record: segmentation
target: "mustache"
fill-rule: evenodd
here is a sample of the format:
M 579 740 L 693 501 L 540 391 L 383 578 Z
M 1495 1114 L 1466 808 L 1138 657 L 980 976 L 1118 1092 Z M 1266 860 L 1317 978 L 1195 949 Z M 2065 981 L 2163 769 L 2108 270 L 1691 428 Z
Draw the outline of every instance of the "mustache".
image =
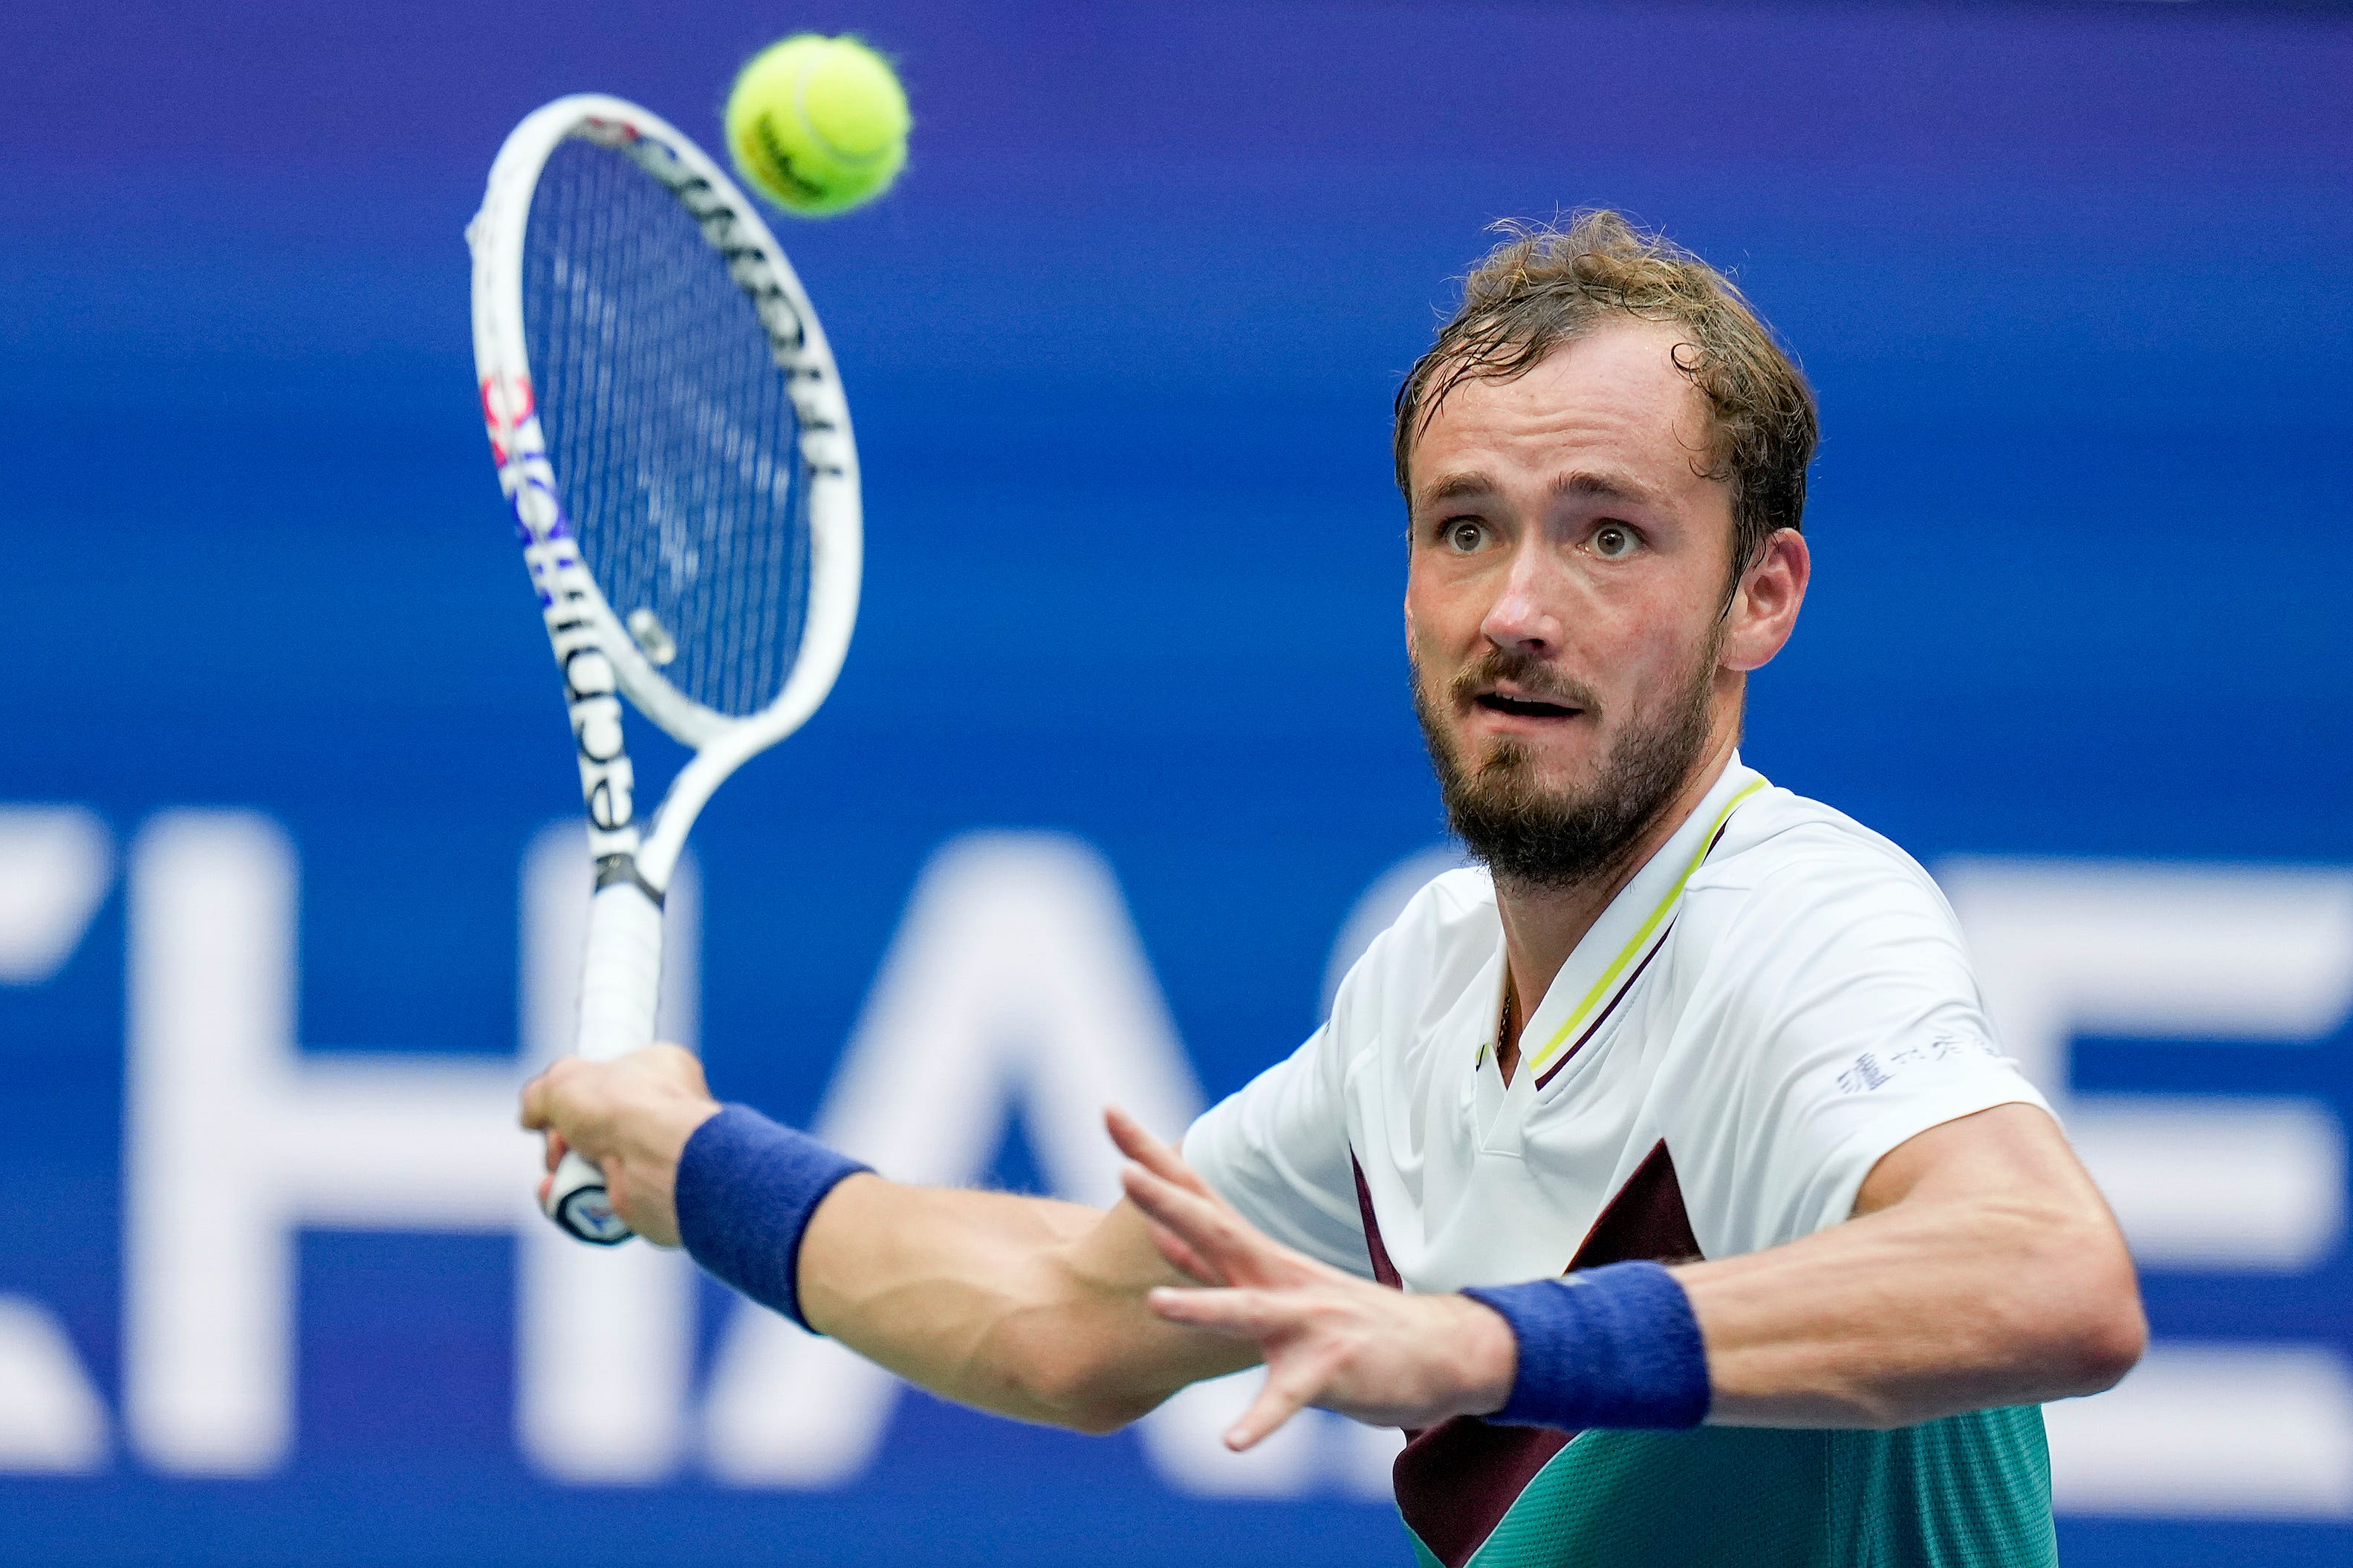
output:
M 1598 714 L 1601 706 L 1591 688 L 1558 671 L 1535 656 L 1518 649 L 1490 647 L 1486 654 L 1457 673 L 1449 683 L 1449 694 L 1458 704 L 1469 702 L 1485 689 L 1507 681 L 1526 697 Z

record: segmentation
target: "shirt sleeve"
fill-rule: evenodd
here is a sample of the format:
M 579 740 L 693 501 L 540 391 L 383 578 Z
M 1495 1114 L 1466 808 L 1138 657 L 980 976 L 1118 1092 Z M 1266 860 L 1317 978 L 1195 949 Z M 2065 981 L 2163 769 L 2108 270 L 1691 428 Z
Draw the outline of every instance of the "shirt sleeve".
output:
M 1998 1046 L 1954 916 L 1926 874 L 1910 864 L 1839 859 L 1785 868 L 1743 893 L 1722 889 L 1698 895 L 1697 974 L 1660 1085 L 1660 1120 L 1706 1256 L 1727 1257 L 1783 1244 L 1847 1219 L 1870 1169 L 1896 1146 L 1930 1128 L 2001 1104 L 2049 1105 Z
M 1250 1223 L 1274 1239 L 1334 1267 L 1367 1278 L 1371 1272 L 1346 1131 L 1344 1099 L 1345 1064 L 1335 1026 L 1328 1022 L 1295 1051 L 1198 1119 L 1183 1141 L 1187 1163 Z

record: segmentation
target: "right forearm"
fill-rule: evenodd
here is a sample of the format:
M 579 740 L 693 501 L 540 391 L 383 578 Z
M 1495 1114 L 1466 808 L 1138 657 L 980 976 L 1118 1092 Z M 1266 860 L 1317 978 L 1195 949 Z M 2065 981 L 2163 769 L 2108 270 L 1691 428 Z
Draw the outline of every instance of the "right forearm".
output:
M 814 1140 L 738 1106 L 723 1110 L 709 1097 L 694 1058 L 665 1045 L 608 1063 L 569 1059 L 534 1079 L 524 1090 L 524 1125 L 549 1133 L 549 1167 L 567 1146 L 603 1166 L 617 1207 L 641 1236 L 684 1245 L 703 1268 L 745 1294 L 942 1395 L 1016 1417 L 1097 1431 L 1125 1424 L 1188 1383 L 1254 1363 L 1251 1346 L 1167 1323 L 1149 1311 L 1146 1292 L 1184 1279 L 1162 1258 L 1141 1212 L 1125 1203 L 1107 1213 L 1071 1204 L 1000 1194 L 906 1186 L 886 1181 Z M 1160 1146 L 1116 1112 L 1113 1128 L 1137 1149 Z
M 1151 1249 L 1132 1210 L 1102 1212 L 1078 1205 L 994 1193 L 912 1187 L 861 1175 L 843 1182 L 817 1211 L 804 1240 L 799 1273 L 802 1306 L 812 1327 L 906 1378 L 945 1397 L 1019 1419 L 1104 1431 L 1133 1419 L 1188 1382 L 1250 1363 L 1232 1342 L 1168 1325 L 1149 1312 L 1144 1292 L 1176 1278 Z

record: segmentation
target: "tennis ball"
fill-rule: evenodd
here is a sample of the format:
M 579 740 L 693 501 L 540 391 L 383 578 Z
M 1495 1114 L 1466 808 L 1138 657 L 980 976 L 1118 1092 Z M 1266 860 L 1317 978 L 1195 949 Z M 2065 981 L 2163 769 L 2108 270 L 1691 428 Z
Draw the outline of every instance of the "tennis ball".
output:
M 731 89 L 724 114 L 725 137 L 737 168 L 751 184 L 780 205 L 803 216 L 829 216 L 859 205 L 888 189 L 904 163 L 911 117 L 903 89 L 889 63 L 856 37 L 798 34 L 768 47 L 746 62 Z

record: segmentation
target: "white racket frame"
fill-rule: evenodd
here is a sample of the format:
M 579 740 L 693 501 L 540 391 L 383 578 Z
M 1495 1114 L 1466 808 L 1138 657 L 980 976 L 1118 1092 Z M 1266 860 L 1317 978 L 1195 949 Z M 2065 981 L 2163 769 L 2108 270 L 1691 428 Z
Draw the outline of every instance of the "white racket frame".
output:
M 806 290 L 757 209 L 712 159 L 658 115 L 615 97 L 584 93 L 558 99 L 528 115 L 507 138 L 492 166 L 482 207 L 466 230 L 472 253 L 473 333 L 482 416 L 565 684 L 597 878 L 583 966 L 577 1054 L 607 1060 L 652 1042 L 661 959 L 660 906 L 692 822 L 717 788 L 742 763 L 797 730 L 825 700 L 839 671 L 854 628 L 861 574 L 862 524 L 859 468 L 848 407 L 829 347 Z M 583 561 L 544 444 L 523 330 L 522 261 L 531 203 L 543 168 L 558 145 L 578 137 L 628 156 L 681 203 L 754 306 L 797 413 L 810 531 L 809 585 L 796 663 L 776 698 L 752 715 L 729 716 L 694 700 L 667 680 L 628 632 Z M 559 1166 L 545 1204 L 549 1216 L 579 1239 L 611 1246 L 633 1234 L 611 1211 L 600 1171 L 574 1152 Z M 620 697 L 694 752 L 654 811 L 641 819 L 621 721 Z

